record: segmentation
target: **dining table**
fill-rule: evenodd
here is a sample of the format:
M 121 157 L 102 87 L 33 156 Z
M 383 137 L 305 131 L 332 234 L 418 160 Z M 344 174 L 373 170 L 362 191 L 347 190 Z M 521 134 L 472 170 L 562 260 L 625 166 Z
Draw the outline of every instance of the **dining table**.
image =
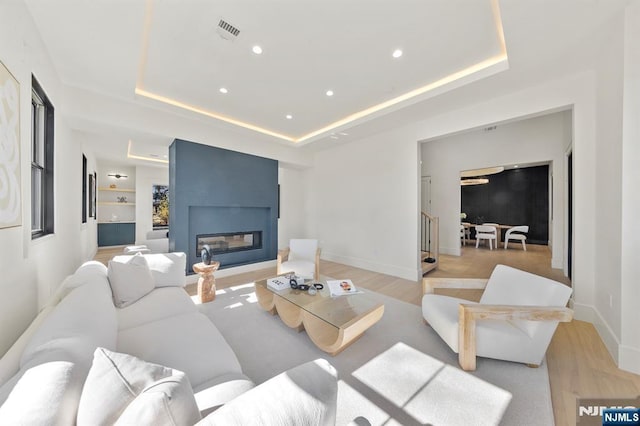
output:
M 497 232 L 496 239 L 497 244 L 501 243 L 502 239 L 502 230 L 507 230 L 513 227 L 513 225 L 497 224 L 492 222 L 491 224 L 487 223 L 483 224 L 477 224 L 466 222 L 462 222 L 461 224 L 465 227 L 465 231 L 468 229 L 475 228 L 475 226 L 480 225 L 487 225 L 496 227 Z

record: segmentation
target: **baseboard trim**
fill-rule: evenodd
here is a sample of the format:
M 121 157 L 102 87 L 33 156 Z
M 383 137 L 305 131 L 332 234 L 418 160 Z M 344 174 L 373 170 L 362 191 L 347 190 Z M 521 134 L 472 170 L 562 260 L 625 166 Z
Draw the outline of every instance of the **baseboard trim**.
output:
M 333 253 L 323 251 L 322 255 L 322 259 L 372 271 L 405 279 L 412 281 L 416 281 L 417 277 L 421 277 L 421 273 L 418 269 L 404 268 L 386 264 L 382 264 L 378 262 L 374 262 L 364 259 L 347 256 L 344 256 Z
M 270 260 L 268 261 L 260 262 L 228 268 L 221 270 L 216 271 L 214 274 L 214 278 L 222 278 L 243 273 L 256 271 L 261 269 L 274 268 L 276 267 L 276 260 Z M 197 283 L 199 276 L 198 274 L 191 274 L 186 276 L 186 284 L 192 284 Z
M 630 347 L 626 345 L 620 345 L 619 368 L 640 375 L 640 350 L 636 348 Z
M 439 254 L 442 254 L 456 256 L 460 256 L 460 248 L 450 248 L 440 247 L 439 252 Z
M 600 313 L 594 306 L 577 303 L 574 303 L 574 318 L 580 320 L 592 323 L 606 347 L 608 351 L 618 366 L 622 368 L 619 356 L 619 352 L 621 347 L 620 342 L 618 338 L 609 326 Z

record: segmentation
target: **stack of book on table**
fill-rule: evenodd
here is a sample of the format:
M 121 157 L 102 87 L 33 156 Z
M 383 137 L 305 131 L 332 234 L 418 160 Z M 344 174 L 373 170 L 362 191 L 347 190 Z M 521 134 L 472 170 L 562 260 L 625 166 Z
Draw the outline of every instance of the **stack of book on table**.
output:
M 290 286 L 289 279 L 284 277 L 277 277 L 275 278 L 271 278 L 267 280 L 267 286 L 273 290 L 279 291 L 280 290 L 291 288 Z
M 362 293 L 362 291 L 357 289 L 353 284 L 351 280 L 347 279 L 341 280 L 327 280 L 327 283 L 331 296 L 334 297 L 346 295 Z

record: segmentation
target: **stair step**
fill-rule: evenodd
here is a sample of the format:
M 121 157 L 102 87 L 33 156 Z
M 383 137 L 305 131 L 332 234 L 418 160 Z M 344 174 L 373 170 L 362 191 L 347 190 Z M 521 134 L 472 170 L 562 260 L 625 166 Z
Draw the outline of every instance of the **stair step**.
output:
M 426 252 L 421 252 L 421 268 L 423 275 L 436 268 L 437 268 L 438 263 L 437 262 L 431 263 L 425 262 L 424 260 L 429 257 L 433 257 L 432 253 Z

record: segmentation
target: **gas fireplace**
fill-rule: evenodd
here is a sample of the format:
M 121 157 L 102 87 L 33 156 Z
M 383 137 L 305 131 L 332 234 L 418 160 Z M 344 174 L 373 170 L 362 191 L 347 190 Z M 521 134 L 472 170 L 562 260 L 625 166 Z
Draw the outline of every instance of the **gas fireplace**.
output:
M 242 251 L 262 249 L 262 231 L 249 231 L 247 232 L 232 232 L 208 234 L 198 234 L 196 237 L 196 256 L 199 257 L 202 249 L 205 244 L 209 246 L 213 255 L 217 255 Z

